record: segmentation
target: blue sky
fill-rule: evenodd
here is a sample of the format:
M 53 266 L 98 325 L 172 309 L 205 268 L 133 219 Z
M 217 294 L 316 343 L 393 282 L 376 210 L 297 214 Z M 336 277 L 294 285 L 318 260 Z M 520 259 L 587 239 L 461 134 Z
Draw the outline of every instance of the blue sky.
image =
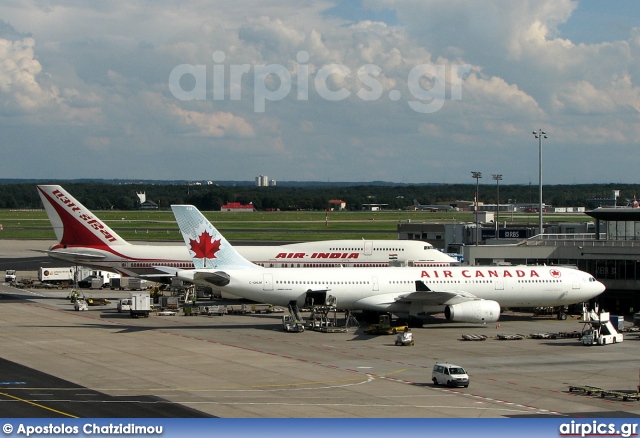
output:
M 277 180 L 364 181 L 380 180 L 411 183 L 473 183 L 469 172 L 502 173 L 504 184 L 538 182 L 538 144 L 531 132 L 541 127 L 549 134 L 543 143 L 543 179 L 546 184 L 635 182 L 640 103 L 640 3 L 628 0 L 614 2 L 558 0 L 487 0 L 479 3 L 460 0 L 262 1 L 239 0 L 233 3 L 205 0 L 134 2 L 29 1 L 7 0 L 0 4 L 0 125 L 4 160 L 0 161 L 0 175 L 5 178 L 116 178 L 214 180 L 250 180 L 261 174 Z
M 593 0 L 581 1 L 569 20 L 565 23 L 559 26 L 561 36 L 577 43 L 594 44 L 619 40 L 624 40 L 628 38 L 630 29 L 640 26 L 640 2 L 632 0 L 625 0 L 609 2 Z

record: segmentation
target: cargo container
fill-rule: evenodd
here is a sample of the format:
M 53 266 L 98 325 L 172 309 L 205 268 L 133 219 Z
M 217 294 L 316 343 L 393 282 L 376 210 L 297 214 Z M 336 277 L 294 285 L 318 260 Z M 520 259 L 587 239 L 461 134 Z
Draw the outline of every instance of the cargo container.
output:
M 178 301 L 178 297 L 174 297 L 166 296 L 168 297 L 163 296 L 162 298 L 161 296 L 161 307 L 163 308 L 174 309 L 178 309 L 179 305 Z
M 147 289 L 147 280 L 138 278 L 129 278 L 128 281 L 128 288 L 131 290 L 143 290 Z
M 151 309 L 151 303 L 150 294 L 146 292 L 131 292 L 130 316 L 135 318 L 140 317 L 148 317 Z

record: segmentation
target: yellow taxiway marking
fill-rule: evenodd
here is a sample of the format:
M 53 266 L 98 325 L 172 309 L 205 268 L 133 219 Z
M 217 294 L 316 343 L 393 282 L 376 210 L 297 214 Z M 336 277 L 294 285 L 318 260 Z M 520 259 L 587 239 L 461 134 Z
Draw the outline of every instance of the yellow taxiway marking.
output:
M 80 418 L 78 417 L 49 407 L 33 402 L 2 392 L 0 392 L 0 395 L 3 395 L 9 398 L 29 404 L 49 411 L 54 412 L 67 417 L 74 418 Z

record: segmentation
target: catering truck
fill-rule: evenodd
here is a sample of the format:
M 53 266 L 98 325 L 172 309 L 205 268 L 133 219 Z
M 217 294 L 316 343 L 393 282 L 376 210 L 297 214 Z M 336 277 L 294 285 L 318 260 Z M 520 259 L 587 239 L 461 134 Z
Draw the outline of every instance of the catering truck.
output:
M 132 292 L 131 294 L 130 313 L 131 317 L 137 318 L 138 317 L 148 317 L 151 309 L 151 300 L 149 292 Z
M 44 283 L 56 284 L 65 283 L 73 283 L 76 279 L 81 280 L 91 274 L 91 270 L 83 267 L 73 267 L 40 267 L 38 271 L 38 280 Z

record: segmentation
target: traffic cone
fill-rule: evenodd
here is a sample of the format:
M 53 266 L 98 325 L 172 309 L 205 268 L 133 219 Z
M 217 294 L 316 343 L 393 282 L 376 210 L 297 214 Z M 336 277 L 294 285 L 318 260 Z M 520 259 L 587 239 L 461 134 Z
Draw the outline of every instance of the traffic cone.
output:
M 499 323 L 496 325 L 496 329 L 502 328 L 501 327 L 501 325 Z

